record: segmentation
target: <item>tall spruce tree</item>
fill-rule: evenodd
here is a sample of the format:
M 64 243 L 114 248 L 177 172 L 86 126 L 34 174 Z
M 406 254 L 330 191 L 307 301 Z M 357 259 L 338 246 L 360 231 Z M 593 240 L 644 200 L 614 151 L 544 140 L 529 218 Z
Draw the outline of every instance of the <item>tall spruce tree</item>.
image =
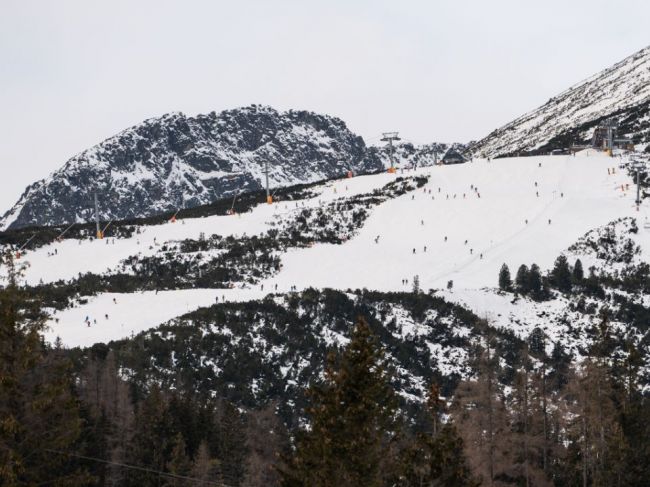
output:
M 284 486 L 337 487 L 380 486 L 384 483 L 382 479 L 382 464 L 396 430 L 395 420 L 397 401 L 390 385 L 383 354 L 364 319 L 360 319 L 353 332 L 349 343 L 340 355 L 329 353 L 324 381 L 310 387 L 308 394 L 310 405 L 306 411 L 310 421 L 310 429 L 301 431 L 297 436 L 295 452 L 281 469 Z
M 238 410 L 235 405 L 228 401 L 223 401 L 218 416 L 218 434 L 216 443 L 218 456 L 220 463 L 220 471 L 224 483 L 230 486 L 237 487 L 241 485 L 244 478 L 246 465 L 246 459 L 248 455 L 248 447 L 246 443 L 246 438 L 243 415 Z
M 169 414 L 167 398 L 157 385 L 153 385 L 147 396 L 139 405 L 139 409 L 136 416 L 136 424 L 130 454 L 133 463 L 139 466 L 159 471 L 165 471 L 173 446 L 174 433 L 172 429 L 172 419 Z M 158 486 L 158 476 L 143 472 L 134 472 L 129 474 L 126 485 L 133 486 Z
M 20 270 L 16 267 L 11 252 L 0 256 L 0 268 L 4 267 L 4 273 L 7 277 L 4 287 L 0 287 L 0 485 L 7 486 L 30 485 L 66 485 L 73 486 L 90 484 L 91 478 L 67 453 L 78 453 L 82 424 L 78 402 L 73 393 L 73 380 L 70 364 L 57 354 L 49 353 L 44 347 L 40 333 L 44 325 L 44 317 L 36 304 L 30 301 L 19 286 Z
M 537 264 L 533 263 L 530 268 L 528 275 L 528 290 L 533 299 L 541 299 L 543 296 L 543 285 L 541 273 L 539 266 Z
M 578 258 L 575 262 L 573 269 L 572 276 L 574 283 L 579 284 L 583 281 L 584 277 L 584 272 L 582 263 L 580 259 Z
M 563 254 L 557 257 L 551 273 L 553 282 L 557 288 L 564 293 L 568 293 L 571 291 L 572 283 L 572 274 L 567 259 Z
M 498 282 L 500 290 L 505 291 L 510 291 L 512 288 L 512 281 L 510 271 L 507 265 L 504 263 L 501 268 L 499 274 Z
M 528 267 L 523 263 L 518 269 L 515 280 L 516 288 L 517 292 L 526 295 L 529 291 L 529 271 Z

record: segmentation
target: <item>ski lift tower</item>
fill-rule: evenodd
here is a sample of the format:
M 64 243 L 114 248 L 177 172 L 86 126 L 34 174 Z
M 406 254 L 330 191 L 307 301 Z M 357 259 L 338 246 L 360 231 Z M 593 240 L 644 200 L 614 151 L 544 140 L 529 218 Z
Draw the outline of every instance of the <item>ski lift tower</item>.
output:
M 618 127 L 616 121 L 610 118 L 603 121 L 595 128 L 592 140 L 592 146 L 595 148 L 602 149 L 611 156 L 613 155 L 614 141 L 614 137 L 616 134 Z
M 389 147 L 390 167 L 388 170 L 389 173 L 395 173 L 396 171 L 394 165 L 394 152 L 393 141 L 397 141 L 402 140 L 398 136 L 398 132 L 389 132 L 385 133 L 382 133 L 382 137 L 381 141 L 388 142 Z
M 96 236 L 99 240 L 103 238 L 103 233 L 100 226 L 99 209 L 97 193 L 95 191 L 94 196 L 94 204 L 95 214 L 96 232 Z
M 641 202 L 640 197 L 640 173 L 647 171 L 647 165 L 648 161 L 641 157 L 638 156 L 631 159 L 631 166 L 634 170 L 636 174 L 636 202 L 637 211 L 639 210 Z
M 266 191 L 266 199 L 268 204 L 272 204 L 273 200 L 273 198 L 270 193 L 269 184 L 269 174 L 268 161 L 269 160 L 265 159 L 265 167 L 264 171 L 265 175 Z

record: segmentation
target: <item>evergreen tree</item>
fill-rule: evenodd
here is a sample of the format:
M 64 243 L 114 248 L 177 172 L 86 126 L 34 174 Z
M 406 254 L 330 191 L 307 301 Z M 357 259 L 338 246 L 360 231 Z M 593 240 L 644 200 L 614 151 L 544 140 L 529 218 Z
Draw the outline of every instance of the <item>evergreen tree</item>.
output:
M 556 260 L 553 269 L 551 273 L 553 281 L 558 290 L 565 293 L 569 293 L 571 291 L 572 281 L 572 274 L 567 259 L 564 255 L 560 255 Z
M 530 270 L 528 273 L 528 291 L 533 298 L 534 299 L 541 299 L 543 296 L 543 285 L 541 273 L 539 266 L 537 264 L 533 263 L 530 268 Z
M 413 279 L 413 292 L 414 294 L 418 294 L 420 291 L 420 284 L 419 275 L 415 275 Z
M 171 425 L 171 419 L 168 413 L 167 400 L 158 386 L 154 385 L 145 399 L 140 402 L 136 418 L 136 425 L 129 456 L 136 465 L 159 471 L 164 471 L 171 451 L 174 434 Z M 158 486 L 158 477 L 149 473 L 139 472 L 133 472 L 128 475 L 128 485 L 139 486 Z
M 499 273 L 499 277 L 498 281 L 500 290 L 505 291 L 510 291 L 512 288 L 512 281 L 510 271 L 507 265 L 504 263 L 501 268 Z
M 0 268 L 7 277 L 5 286 L 0 288 L 0 485 L 6 486 L 29 485 L 89 485 L 92 478 L 66 453 L 78 453 L 82 425 L 78 401 L 73 394 L 73 378 L 70 365 L 57 354 L 45 351 L 40 333 L 44 326 L 44 316 L 29 300 L 18 284 L 21 269 L 16 268 L 12 254 L 8 252 L 0 257 Z
M 529 272 L 528 267 L 523 263 L 519 268 L 517 272 L 515 280 L 516 287 L 516 291 L 524 295 L 528 294 L 529 290 Z
M 581 283 L 583 281 L 584 277 L 584 272 L 582 263 L 580 259 L 578 258 L 575 262 L 573 269 L 572 278 L 573 276 L 573 281 L 577 284 Z
M 367 323 L 361 318 L 352 334 L 350 342 L 339 356 L 333 353 L 329 355 L 323 382 L 310 387 L 309 393 L 310 405 L 307 411 L 311 428 L 300 432 L 297 436 L 295 453 L 282 469 L 283 485 L 290 486 L 330 487 L 382 486 L 382 464 L 396 431 L 395 416 L 397 403 L 389 382 L 382 351 L 378 347 Z
M 246 460 L 248 452 L 243 416 L 232 403 L 228 401 L 224 401 L 219 413 L 218 424 L 217 453 L 220 463 L 220 470 L 223 482 L 230 486 L 236 487 L 241 485 L 245 474 Z

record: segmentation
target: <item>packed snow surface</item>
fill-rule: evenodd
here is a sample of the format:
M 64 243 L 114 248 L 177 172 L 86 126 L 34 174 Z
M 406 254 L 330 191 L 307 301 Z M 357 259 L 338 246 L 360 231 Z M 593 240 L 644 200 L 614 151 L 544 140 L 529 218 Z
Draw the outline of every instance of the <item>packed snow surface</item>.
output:
M 556 257 L 590 230 L 625 216 L 641 218 L 648 212 L 645 204 L 637 213 L 633 181 L 618 166 L 621 160 L 590 152 L 575 156 L 547 156 L 476 161 L 458 165 L 430 167 L 409 171 L 404 175 L 429 175 L 429 181 L 425 187 L 387 201 L 371 210 L 371 215 L 355 237 L 341 245 L 317 244 L 312 247 L 290 250 L 282 256 L 283 270 L 263 283 L 265 290 L 289 291 L 291 286 L 347 289 L 364 288 L 388 291 L 410 291 L 414 276 L 418 276 L 423 290 L 446 288 L 449 281 L 453 281 L 453 289 L 445 297 L 463 302 L 478 312 L 485 309 L 487 288 L 495 288 L 500 265 L 507 262 L 513 275 L 519 265 L 537 263 L 543 270 L 551 267 Z M 271 205 L 260 205 L 251 212 L 234 216 L 216 216 L 146 227 L 142 233 L 131 238 L 99 241 L 66 241 L 41 248 L 28 254 L 25 259 L 30 265 L 25 278 L 31 283 L 69 279 L 84 271 L 103 272 L 113 268 L 124 258 L 137 254 L 153 254 L 164 242 L 207 235 L 253 235 L 269 230 L 271 219 L 291 214 L 295 202 L 279 202 Z M 59 335 L 66 345 L 84 345 L 123 337 L 157 325 L 166 320 L 195 308 L 214 303 L 215 297 L 227 293 L 228 299 L 244 301 L 262 296 L 261 286 L 226 290 L 194 290 L 120 295 L 117 305 L 112 302 L 113 295 L 99 295 L 80 307 L 53 314 L 49 338 Z M 329 182 L 317 188 L 315 197 L 304 202 L 305 206 L 315 207 L 324 203 L 381 188 L 396 177 L 388 173 Z M 650 231 L 639 221 L 639 241 L 646 261 L 650 247 Z M 99 322 L 89 328 L 83 323 L 86 316 Z M 47 256 L 57 249 L 57 255 Z

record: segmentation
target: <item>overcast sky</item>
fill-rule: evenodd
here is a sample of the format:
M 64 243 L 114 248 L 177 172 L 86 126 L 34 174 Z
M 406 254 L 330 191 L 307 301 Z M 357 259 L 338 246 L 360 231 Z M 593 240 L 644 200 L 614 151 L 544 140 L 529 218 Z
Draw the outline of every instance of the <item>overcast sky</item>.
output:
M 177 110 L 192 115 L 257 103 L 268 104 L 280 109 L 305 109 L 336 115 L 370 143 L 376 143 L 382 131 L 398 130 L 405 139 L 415 142 L 464 141 L 481 138 L 496 127 L 545 102 L 549 97 L 650 44 L 648 25 L 650 6 L 649 0 L 489 0 L 407 1 L 353 0 L 301 1 L 97 0 L 0 0 L 0 214 L 15 202 L 27 184 L 48 175 L 75 154 L 144 119 Z

